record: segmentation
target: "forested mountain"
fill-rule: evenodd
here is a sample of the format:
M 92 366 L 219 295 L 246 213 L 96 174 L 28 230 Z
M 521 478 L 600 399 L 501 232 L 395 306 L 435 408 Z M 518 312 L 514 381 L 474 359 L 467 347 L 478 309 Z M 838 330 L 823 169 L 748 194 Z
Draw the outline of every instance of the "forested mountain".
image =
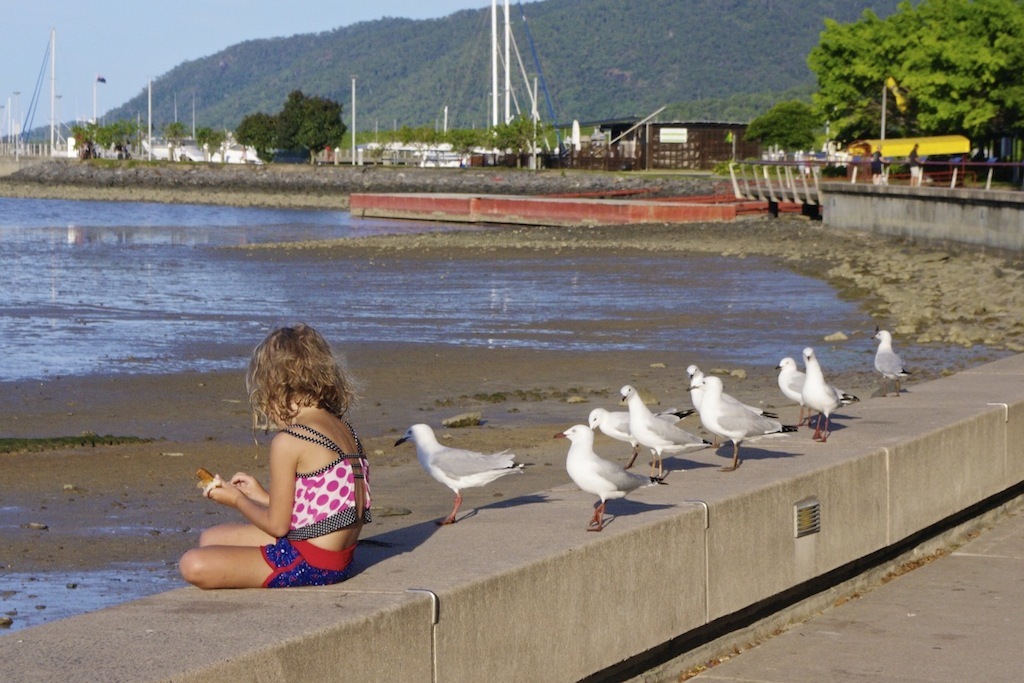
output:
M 541 119 L 558 123 L 647 115 L 664 105 L 668 107 L 661 117 L 747 121 L 781 100 L 808 97 L 816 85 L 805 58 L 819 40 L 825 17 L 851 23 L 868 7 L 882 18 L 894 13 L 899 0 L 544 0 L 511 4 L 512 31 L 530 88 L 539 71 Z M 260 111 L 275 115 L 293 89 L 342 102 L 346 122 L 350 116 L 352 77 L 356 77 L 356 110 L 358 131 L 442 125 L 447 107 L 448 128 L 478 128 L 490 125 L 491 43 L 490 3 L 480 0 L 482 7 L 433 20 L 380 19 L 320 33 L 240 43 L 211 56 L 181 64 L 152 82 L 154 130 L 173 119 L 175 98 L 181 111 L 189 110 L 194 96 L 197 126 L 233 129 L 245 115 Z M 147 92 L 105 115 L 104 121 L 147 116 Z M 515 100 L 528 113 L 528 87 L 520 74 L 511 81 Z M 513 49 L 515 73 L 520 71 Z

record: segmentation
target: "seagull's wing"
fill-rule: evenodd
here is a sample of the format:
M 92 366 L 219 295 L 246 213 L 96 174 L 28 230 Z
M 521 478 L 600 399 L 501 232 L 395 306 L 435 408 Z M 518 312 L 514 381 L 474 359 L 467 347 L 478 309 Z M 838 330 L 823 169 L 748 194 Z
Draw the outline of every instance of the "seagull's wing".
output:
M 485 454 L 463 449 L 445 448 L 431 455 L 430 463 L 450 477 L 455 478 L 467 477 L 489 471 L 507 469 L 515 467 L 514 456 L 508 450 L 493 454 Z
M 904 372 L 902 360 L 895 352 L 889 351 L 879 351 L 876 356 L 875 363 L 877 370 L 884 375 L 891 377 L 899 376 Z
M 620 465 L 597 457 L 593 463 L 594 473 L 610 484 L 610 490 L 625 492 L 631 491 L 639 487 L 650 483 L 650 477 L 627 471 Z
M 743 405 L 737 405 L 722 401 L 718 422 L 726 430 L 733 432 L 740 432 L 746 435 L 764 434 L 780 430 L 782 424 L 757 413 Z

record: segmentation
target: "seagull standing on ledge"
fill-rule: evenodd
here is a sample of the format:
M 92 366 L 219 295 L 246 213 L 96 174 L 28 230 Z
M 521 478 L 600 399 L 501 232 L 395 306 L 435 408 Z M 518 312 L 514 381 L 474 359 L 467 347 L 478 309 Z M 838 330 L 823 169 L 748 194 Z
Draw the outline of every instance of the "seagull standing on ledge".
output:
M 603 528 L 603 517 L 607 500 L 623 498 L 638 488 L 662 483 L 660 479 L 630 472 L 616 463 L 605 460 L 596 455 L 593 450 L 594 432 L 587 425 L 575 425 L 564 432 L 556 434 L 554 438 L 568 438 L 571 442 L 566 461 L 566 470 L 573 482 L 583 491 L 598 496 L 599 502 L 595 504 L 594 514 L 586 530 L 600 532 Z
M 704 393 L 703 385 L 701 383 L 704 377 L 704 373 L 695 365 L 691 365 L 686 369 L 690 378 L 690 396 L 695 409 L 699 412 L 700 410 Z M 759 415 L 763 415 L 768 418 L 777 419 L 778 415 L 772 412 L 766 411 L 756 406 L 741 403 L 738 399 L 724 392 L 721 397 L 724 401 L 729 402 L 743 406 Z
M 813 439 L 825 443 L 830 433 L 830 415 L 843 403 L 834 387 L 826 383 L 820 364 L 812 348 L 808 347 L 803 350 L 806 378 L 801 395 L 803 402 L 808 408 L 818 412 Z M 822 430 L 822 417 L 826 419 Z
M 681 452 L 687 449 L 709 445 L 707 441 L 655 416 L 644 403 L 637 390 L 628 384 L 619 389 L 622 401 L 627 403 L 629 410 L 629 431 L 641 445 L 650 449 L 654 455 L 658 468 L 657 478 L 663 477 L 662 453 L 666 452 L 671 453 Z M 654 476 L 654 463 L 652 462 L 652 476 Z
M 782 358 L 776 369 L 779 369 L 778 383 L 781 391 L 789 399 L 797 402 L 800 406 L 800 413 L 798 425 L 803 425 L 808 421 L 811 415 L 811 411 L 806 409 L 802 395 L 802 391 L 806 380 L 806 374 L 798 370 L 795 360 L 790 357 Z M 851 394 L 844 392 L 836 387 L 830 387 L 843 406 L 859 401 L 859 398 Z
M 743 440 L 749 437 L 777 433 L 798 431 L 796 427 L 782 425 L 779 421 L 757 413 L 746 406 L 737 402 L 723 400 L 723 383 L 719 377 L 711 376 L 701 379 L 703 392 L 702 407 L 700 411 L 701 422 L 709 431 L 733 442 L 733 459 L 731 467 L 723 467 L 721 471 L 733 471 L 739 467 L 739 447 Z
M 433 430 L 427 424 L 415 424 L 408 429 L 404 436 L 395 442 L 395 446 L 411 440 L 415 445 L 418 460 L 425 471 L 439 482 L 449 487 L 455 494 L 455 502 L 451 514 L 443 520 L 437 522 L 438 526 L 456 523 L 456 515 L 462 502 L 461 489 L 484 486 L 505 475 L 520 472 L 523 465 L 514 462 L 514 455 L 506 451 L 493 454 L 485 454 L 468 450 L 452 448 L 441 445 L 437 440 Z
M 601 408 L 596 408 L 591 411 L 588 420 L 589 425 L 592 430 L 600 429 L 603 434 L 619 441 L 630 443 L 633 449 L 631 459 L 624 469 L 630 469 L 634 463 L 639 451 L 639 443 L 629 430 L 629 413 L 621 411 L 611 411 Z M 692 409 L 677 410 L 672 410 L 653 414 L 656 418 L 664 420 L 671 425 L 696 412 Z
M 879 343 L 874 362 L 876 370 L 882 374 L 884 379 L 893 380 L 895 384 L 896 397 L 900 397 L 900 378 L 910 376 L 909 372 L 904 369 L 902 359 L 893 351 L 891 332 L 884 330 L 877 330 L 874 337 Z M 887 387 L 883 381 L 883 398 L 888 396 Z

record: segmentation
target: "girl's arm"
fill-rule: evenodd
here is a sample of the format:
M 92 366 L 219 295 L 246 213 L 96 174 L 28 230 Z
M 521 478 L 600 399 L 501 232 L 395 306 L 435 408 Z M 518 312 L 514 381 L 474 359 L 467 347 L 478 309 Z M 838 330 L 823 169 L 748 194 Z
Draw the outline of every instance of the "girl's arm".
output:
M 253 525 L 276 538 L 284 537 L 290 528 L 294 498 L 295 478 L 299 454 L 303 446 L 302 442 L 282 433 L 273 438 L 270 448 L 270 489 L 268 493 L 253 478 L 243 475 L 243 487 L 235 486 L 212 489 L 210 497 L 217 502 L 234 507 Z M 243 488 L 255 483 L 252 497 L 247 496 Z M 260 492 L 267 494 L 265 499 Z M 232 478 L 233 483 L 238 476 Z

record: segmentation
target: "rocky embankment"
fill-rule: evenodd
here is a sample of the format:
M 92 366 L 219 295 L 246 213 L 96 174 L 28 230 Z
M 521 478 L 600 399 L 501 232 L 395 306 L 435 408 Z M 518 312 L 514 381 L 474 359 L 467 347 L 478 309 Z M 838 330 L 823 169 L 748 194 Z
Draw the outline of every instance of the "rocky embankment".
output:
M 725 180 L 704 174 L 673 174 L 613 173 L 495 168 L 427 169 L 413 167 L 269 165 L 265 166 L 133 162 L 83 162 L 75 160 L 48 160 L 36 163 L 27 163 L 0 180 L 0 195 L 8 196 L 88 199 L 180 201 L 242 205 L 313 206 L 327 208 L 347 206 L 347 195 L 356 192 L 411 192 L 548 195 L 556 194 L 597 195 L 641 193 L 648 197 L 709 195 L 730 191 Z

